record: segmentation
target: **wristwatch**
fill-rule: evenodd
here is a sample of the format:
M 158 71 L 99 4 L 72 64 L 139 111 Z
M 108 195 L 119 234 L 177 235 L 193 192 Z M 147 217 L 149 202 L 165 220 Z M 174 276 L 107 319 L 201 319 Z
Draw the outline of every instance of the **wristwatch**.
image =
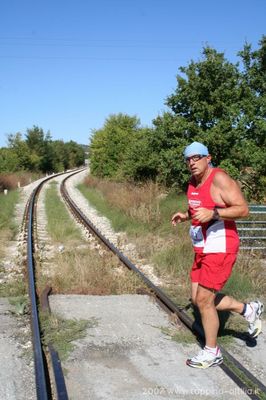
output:
M 220 220 L 221 218 L 218 212 L 217 208 L 214 208 L 213 212 L 213 216 L 212 219 L 215 220 Z

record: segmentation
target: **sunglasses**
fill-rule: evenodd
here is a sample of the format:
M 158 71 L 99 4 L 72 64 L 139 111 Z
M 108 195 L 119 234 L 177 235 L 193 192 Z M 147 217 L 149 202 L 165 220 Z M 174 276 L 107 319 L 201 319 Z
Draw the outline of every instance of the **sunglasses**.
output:
M 185 158 L 186 163 L 190 163 L 191 159 L 193 162 L 196 162 L 205 157 L 206 157 L 205 155 L 201 155 L 197 154 L 199 155 L 194 155 L 190 157 Z

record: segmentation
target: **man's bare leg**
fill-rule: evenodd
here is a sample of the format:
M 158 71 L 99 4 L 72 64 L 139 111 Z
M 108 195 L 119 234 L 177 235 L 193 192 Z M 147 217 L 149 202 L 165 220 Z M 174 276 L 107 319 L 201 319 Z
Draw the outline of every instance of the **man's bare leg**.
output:
M 191 299 L 193 304 L 196 305 L 196 299 L 198 286 L 198 282 L 191 282 Z
M 225 295 L 221 293 L 216 293 L 214 303 L 217 311 L 230 311 L 235 312 L 240 314 L 243 312 L 244 304 L 243 302 L 240 302 L 229 296 Z M 192 304 L 197 305 L 196 301 L 198 288 L 199 286 L 198 282 L 191 282 L 191 294 Z
M 222 293 L 217 293 L 216 296 L 215 301 L 216 309 L 220 311 L 232 311 L 240 314 L 243 312 L 244 304 L 244 303 L 238 301 L 233 298 L 226 295 L 220 294 Z
M 216 293 L 211 290 L 204 287 L 198 284 L 196 299 L 196 304 L 198 307 L 201 315 L 205 336 L 205 345 L 212 348 L 216 348 L 217 344 L 217 337 L 219 326 L 219 320 L 215 304 L 214 303 Z

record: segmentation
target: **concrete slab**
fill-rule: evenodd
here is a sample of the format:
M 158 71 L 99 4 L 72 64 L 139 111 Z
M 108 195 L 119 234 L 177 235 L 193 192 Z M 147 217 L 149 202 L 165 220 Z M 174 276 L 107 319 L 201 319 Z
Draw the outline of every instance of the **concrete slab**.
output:
M 105 296 L 86 296 L 74 295 L 70 296 L 54 295 L 49 298 L 52 311 L 67 319 L 87 319 L 96 318 L 99 324 L 95 327 L 88 329 L 86 338 L 76 341 L 76 347 L 67 362 L 63 362 L 63 367 L 67 370 L 66 383 L 70 399 L 81 400 L 87 399 L 96 400 L 129 400 L 198 399 L 248 399 L 247 395 L 230 380 L 219 367 L 202 370 L 197 370 L 186 366 L 185 362 L 189 355 L 193 355 L 199 351 L 199 347 L 195 345 L 186 346 L 176 343 L 163 333 L 161 328 L 172 327 L 167 315 L 149 296 L 135 295 Z
M 0 400 L 32 400 L 36 399 L 36 395 L 33 364 L 32 356 L 31 343 L 24 344 L 25 335 L 23 339 L 22 337 L 25 332 L 23 329 L 23 321 L 11 314 L 11 306 L 6 298 L 0 298 L 0 360 L 1 364 L 0 373 Z M 28 355 L 25 354 L 25 350 L 28 350 Z

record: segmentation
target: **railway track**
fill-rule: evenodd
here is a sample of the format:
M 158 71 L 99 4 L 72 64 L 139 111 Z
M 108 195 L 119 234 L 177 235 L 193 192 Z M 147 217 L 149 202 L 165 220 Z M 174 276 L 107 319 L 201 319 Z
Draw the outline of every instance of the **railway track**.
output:
M 47 181 L 43 181 L 41 185 L 35 189 L 29 202 L 27 214 L 28 235 L 28 271 L 29 289 L 31 304 L 32 333 L 34 348 L 34 353 L 36 380 L 36 389 L 38 399 L 51 399 L 53 390 L 51 382 L 53 381 L 57 392 L 53 394 L 56 398 L 64 400 L 68 398 L 64 382 L 64 378 L 58 357 L 52 346 L 49 346 L 50 356 L 46 355 L 42 347 L 40 329 L 38 319 L 38 306 L 40 300 L 36 294 L 35 280 L 34 275 L 34 241 L 33 237 L 34 225 L 34 211 L 37 197 L 42 185 Z M 181 320 L 183 324 L 195 334 L 195 340 L 202 342 L 204 341 L 204 335 L 200 326 L 188 316 L 185 310 L 177 305 L 157 286 L 142 272 L 117 248 L 107 239 L 100 232 L 87 218 L 70 197 L 66 189 L 66 181 L 70 176 L 63 180 L 60 187 L 60 191 L 69 208 L 77 220 L 88 230 L 95 235 L 100 242 L 117 256 L 121 262 L 128 268 L 136 273 L 151 290 L 157 300 L 172 313 Z M 221 347 L 224 357 L 224 363 L 219 366 L 235 383 L 242 390 L 252 399 L 257 400 L 262 400 L 266 399 L 266 387 L 225 349 Z M 81 171 L 75 171 L 71 176 L 77 173 Z
M 35 271 L 35 259 L 36 231 L 36 205 L 41 188 L 45 183 L 55 176 L 51 176 L 41 182 L 34 190 L 27 204 L 24 217 L 24 229 L 27 240 L 27 266 L 28 288 L 30 303 L 32 341 L 34 357 L 34 366 L 35 374 L 36 394 L 38 400 L 50 400 L 55 397 L 59 400 L 67 400 L 68 397 L 65 385 L 64 377 L 61 366 L 60 360 L 57 353 L 50 343 L 48 347 L 48 352 L 43 347 L 41 339 L 41 331 L 39 319 L 39 307 L 41 304 L 40 299 L 37 293 Z

